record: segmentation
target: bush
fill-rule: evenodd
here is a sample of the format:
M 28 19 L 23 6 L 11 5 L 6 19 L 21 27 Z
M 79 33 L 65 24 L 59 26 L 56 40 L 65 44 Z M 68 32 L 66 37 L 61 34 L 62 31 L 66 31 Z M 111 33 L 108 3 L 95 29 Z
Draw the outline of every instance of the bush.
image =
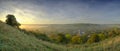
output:
M 94 34 L 90 35 L 89 39 L 87 41 L 88 45 L 89 44 L 96 42 L 99 42 L 99 36 L 97 34 Z
M 49 40 L 50 38 L 52 42 L 59 43 L 66 43 L 66 39 L 64 34 L 58 33 L 60 34 L 51 34 L 47 37 L 49 37 Z
M 72 37 L 72 35 L 70 34 L 66 34 L 65 36 L 67 44 L 68 43 L 69 43 Z
M 88 39 L 88 35 L 87 34 L 83 34 L 81 37 L 83 41 L 83 43 L 86 43 Z
M 66 43 L 66 39 L 64 34 L 60 33 L 58 34 L 57 34 L 56 38 L 56 42 L 59 43 Z
M 105 40 L 103 39 L 107 39 L 106 38 L 105 34 L 98 34 L 99 38 L 100 41 Z
M 81 38 L 79 37 L 81 36 L 76 35 L 74 36 L 73 36 L 71 40 L 72 44 L 81 44 L 83 42 Z

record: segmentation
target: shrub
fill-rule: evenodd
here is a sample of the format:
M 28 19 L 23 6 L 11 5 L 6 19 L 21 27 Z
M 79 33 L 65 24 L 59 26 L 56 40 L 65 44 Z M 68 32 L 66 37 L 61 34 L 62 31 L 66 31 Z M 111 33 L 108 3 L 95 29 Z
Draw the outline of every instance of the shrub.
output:
M 89 39 L 87 41 L 88 45 L 89 44 L 96 42 L 99 42 L 99 36 L 97 34 L 94 34 L 90 35 Z
M 67 43 L 69 43 L 72 37 L 72 35 L 70 34 L 66 34 L 65 36 Z
M 86 43 L 88 39 L 88 35 L 87 34 L 83 34 L 81 37 L 83 41 L 83 43 Z
M 58 34 L 57 34 L 56 38 L 56 42 L 59 43 L 66 43 L 66 39 L 64 34 L 60 33 Z
M 99 38 L 100 41 L 105 40 L 103 39 L 107 39 L 106 38 L 105 34 L 98 34 Z
M 48 36 L 51 41 L 51 42 L 55 42 L 56 38 L 56 35 L 55 34 L 52 34 L 48 35 Z
M 58 33 L 60 34 L 53 34 L 49 35 L 49 39 L 50 38 L 52 42 L 59 43 L 66 43 L 66 39 L 64 34 Z
M 81 36 L 76 35 L 74 36 L 73 36 L 71 40 L 72 44 L 81 44 L 83 42 L 81 38 L 79 37 Z

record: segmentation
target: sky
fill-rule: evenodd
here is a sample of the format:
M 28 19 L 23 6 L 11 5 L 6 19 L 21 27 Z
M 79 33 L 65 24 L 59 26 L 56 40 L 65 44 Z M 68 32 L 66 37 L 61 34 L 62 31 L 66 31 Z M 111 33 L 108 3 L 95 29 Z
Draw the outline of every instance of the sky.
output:
M 86 23 L 103 24 L 120 24 L 120 0 L 0 0 L 0 20 L 5 21 L 6 17 L 6 15 L 11 14 L 15 15 L 16 18 L 19 23 L 24 24 L 62 24 L 79 23 Z

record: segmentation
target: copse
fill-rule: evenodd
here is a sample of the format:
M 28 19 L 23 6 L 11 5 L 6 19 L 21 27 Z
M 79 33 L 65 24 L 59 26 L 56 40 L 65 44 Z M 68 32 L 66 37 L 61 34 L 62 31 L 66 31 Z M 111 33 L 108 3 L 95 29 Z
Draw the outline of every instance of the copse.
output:
M 95 43 L 95 42 L 99 42 L 99 36 L 96 34 L 91 34 L 88 40 L 87 41 L 88 44 Z
M 74 35 L 73 37 L 72 35 L 71 43 L 74 44 L 82 44 L 83 42 L 82 38 L 78 35 Z
M 19 28 L 19 27 L 21 24 L 17 22 L 17 21 L 14 15 L 9 14 L 5 17 L 8 18 L 6 20 L 6 24 L 10 25 L 14 27 Z
M 66 43 L 66 38 L 64 34 L 60 33 L 58 33 L 56 37 L 56 42 L 59 43 Z

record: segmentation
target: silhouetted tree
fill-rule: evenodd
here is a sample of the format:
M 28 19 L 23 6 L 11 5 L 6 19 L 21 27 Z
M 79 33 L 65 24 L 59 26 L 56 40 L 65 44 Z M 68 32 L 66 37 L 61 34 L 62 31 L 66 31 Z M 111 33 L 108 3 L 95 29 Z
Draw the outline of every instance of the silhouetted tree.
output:
M 14 27 L 19 28 L 19 27 L 21 24 L 17 22 L 17 21 L 14 15 L 9 14 L 5 17 L 8 18 L 6 20 L 6 24 L 10 25 Z

